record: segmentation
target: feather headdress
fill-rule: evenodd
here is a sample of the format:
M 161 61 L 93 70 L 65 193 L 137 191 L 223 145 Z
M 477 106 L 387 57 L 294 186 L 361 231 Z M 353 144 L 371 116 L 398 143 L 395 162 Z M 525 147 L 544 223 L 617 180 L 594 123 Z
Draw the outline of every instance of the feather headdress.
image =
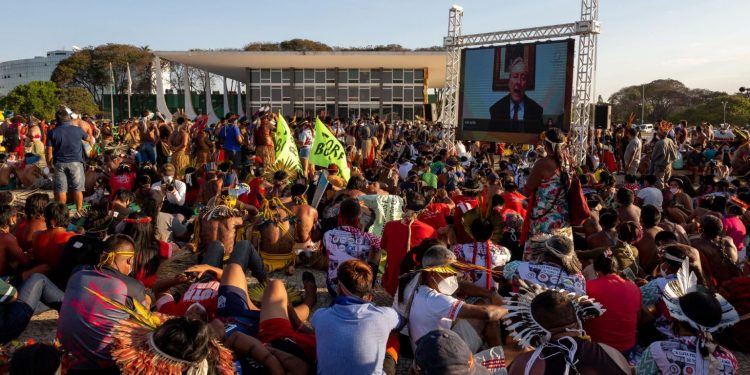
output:
M 529 284 L 520 278 L 520 288 L 518 293 L 512 293 L 507 307 L 509 311 L 505 318 L 504 323 L 513 336 L 523 348 L 538 347 L 549 341 L 552 336 L 551 332 L 542 326 L 534 317 L 531 310 L 532 301 L 543 292 L 550 290 L 562 294 L 574 307 L 579 327 L 581 329 L 583 320 L 599 316 L 606 311 L 600 303 L 585 295 L 578 295 L 565 290 L 549 289 L 545 285 Z
M 702 325 L 688 317 L 680 303 L 680 299 L 690 293 L 699 291 L 695 273 L 690 270 L 689 263 L 689 259 L 685 258 L 680 269 L 676 274 L 677 278 L 666 285 L 663 295 L 663 300 L 672 318 L 687 323 L 700 332 L 707 333 L 712 333 L 735 324 L 739 321 L 739 315 L 732 305 L 723 297 L 717 293 L 712 295 L 718 300 L 722 313 L 720 322 L 716 325 L 711 327 Z
M 134 375 L 206 375 L 209 371 L 209 361 L 213 364 L 219 374 L 226 375 L 234 374 L 234 367 L 232 353 L 213 338 L 210 342 L 207 355 L 202 361 L 196 363 L 171 356 L 160 349 L 154 341 L 153 335 L 157 328 L 168 319 L 165 315 L 153 313 L 133 299 L 134 308 L 132 309 L 93 290 L 86 289 L 97 297 L 112 306 L 129 314 L 131 318 L 120 321 L 113 329 L 113 335 L 114 339 L 111 354 L 123 374 Z
M 511 298 L 507 305 L 509 312 L 505 317 L 504 323 L 510 332 L 511 336 L 525 349 L 536 347 L 525 368 L 525 374 L 529 374 L 534 362 L 541 356 L 543 349 L 548 348 L 558 349 L 556 354 L 564 354 L 566 366 L 563 374 L 568 375 L 571 366 L 575 365 L 575 354 L 577 350 L 577 343 L 571 336 L 565 336 L 552 343 L 552 333 L 540 324 L 535 318 L 531 310 L 531 305 L 536 297 L 549 290 L 561 294 L 574 307 L 578 329 L 566 329 L 566 331 L 583 332 L 582 320 L 600 316 L 606 311 L 600 303 L 585 295 L 578 295 L 564 290 L 548 289 L 545 285 L 529 284 L 520 279 L 520 288 L 518 293 L 513 293 Z

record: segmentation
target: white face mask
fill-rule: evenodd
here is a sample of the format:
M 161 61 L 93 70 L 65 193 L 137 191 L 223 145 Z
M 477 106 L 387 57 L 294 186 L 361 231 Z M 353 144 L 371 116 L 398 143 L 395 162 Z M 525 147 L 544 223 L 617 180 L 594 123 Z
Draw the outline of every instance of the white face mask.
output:
M 679 190 L 678 188 L 670 188 L 670 192 L 673 194 L 677 194 Z
M 164 182 L 167 183 L 172 183 L 174 181 L 174 177 L 172 176 L 164 176 L 163 179 Z
M 438 283 L 437 287 L 439 292 L 447 295 L 451 295 L 456 292 L 459 286 L 458 280 L 456 276 L 449 276 L 451 277 L 444 278 Z

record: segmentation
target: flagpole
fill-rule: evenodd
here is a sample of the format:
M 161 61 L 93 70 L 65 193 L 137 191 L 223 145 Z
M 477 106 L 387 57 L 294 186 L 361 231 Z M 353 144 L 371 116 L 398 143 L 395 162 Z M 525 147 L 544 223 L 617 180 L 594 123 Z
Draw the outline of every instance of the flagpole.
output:
M 127 98 L 128 106 L 128 119 L 132 118 L 131 113 L 131 100 L 132 86 L 132 82 L 131 73 L 129 67 L 129 63 L 127 63 L 128 83 L 128 94 Z
M 111 120 L 113 124 L 115 123 L 114 110 L 114 94 L 115 90 L 114 85 L 114 76 L 113 71 L 112 64 L 110 61 L 109 65 L 110 71 L 111 85 L 110 100 L 111 116 Z

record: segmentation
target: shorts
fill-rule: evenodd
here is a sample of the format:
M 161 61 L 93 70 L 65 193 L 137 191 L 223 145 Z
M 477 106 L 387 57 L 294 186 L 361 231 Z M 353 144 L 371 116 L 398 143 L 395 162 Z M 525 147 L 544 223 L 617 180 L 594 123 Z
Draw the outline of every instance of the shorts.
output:
M 263 344 L 268 344 L 282 340 L 290 341 L 297 345 L 304 353 L 307 358 L 302 358 L 309 363 L 314 363 L 316 356 L 316 343 L 314 334 L 304 333 L 294 330 L 289 320 L 282 318 L 275 318 L 262 321 L 260 324 L 260 329 L 258 333 L 258 338 Z
M 309 147 L 304 147 L 299 149 L 299 157 L 306 160 L 309 159 L 311 148 Z
M 64 163 L 55 163 L 54 175 L 53 179 L 54 183 L 54 193 L 65 193 L 70 191 L 75 192 L 83 192 L 85 189 L 85 178 L 83 164 L 82 162 L 68 162 Z
M 257 337 L 260 325 L 260 311 L 250 310 L 246 295 L 244 291 L 234 286 L 226 285 L 221 285 L 218 290 L 216 317 L 225 322 L 225 333 L 228 338 L 233 332 L 241 332 L 250 336 Z

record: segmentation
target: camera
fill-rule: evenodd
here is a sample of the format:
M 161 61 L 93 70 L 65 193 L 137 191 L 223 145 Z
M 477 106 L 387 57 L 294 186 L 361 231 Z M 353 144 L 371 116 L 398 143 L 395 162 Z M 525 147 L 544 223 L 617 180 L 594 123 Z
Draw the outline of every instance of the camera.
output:
M 170 193 L 175 191 L 175 186 L 172 184 L 168 184 L 166 188 L 167 192 L 171 192 Z

